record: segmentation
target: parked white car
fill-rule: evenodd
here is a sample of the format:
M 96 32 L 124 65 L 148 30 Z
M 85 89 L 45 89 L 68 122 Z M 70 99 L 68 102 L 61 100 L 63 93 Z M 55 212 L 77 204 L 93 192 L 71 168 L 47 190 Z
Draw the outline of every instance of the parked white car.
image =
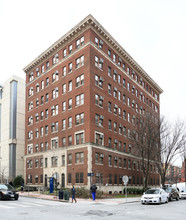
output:
M 145 192 L 144 193 L 141 198 L 141 204 L 149 204 L 147 203 L 155 204 L 168 203 L 168 195 L 163 189 L 159 188 L 153 188 L 151 189 L 150 189 Z
M 186 189 L 182 190 L 181 191 L 179 194 L 180 199 L 185 199 L 186 197 Z

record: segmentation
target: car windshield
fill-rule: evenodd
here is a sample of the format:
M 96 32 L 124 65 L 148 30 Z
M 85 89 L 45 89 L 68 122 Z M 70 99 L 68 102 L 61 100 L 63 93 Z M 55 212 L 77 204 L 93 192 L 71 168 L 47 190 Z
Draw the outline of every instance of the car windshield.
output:
M 145 194 L 159 194 L 160 192 L 160 190 L 158 189 L 150 189 L 146 191 Z
M 7 184 L 0 184 L 0 190 L 12 190 L 13 188 L 13 187 Z
M 171 188 L 163 188 L 165 191 L 169 193 L 170 191 L 171 193 Z

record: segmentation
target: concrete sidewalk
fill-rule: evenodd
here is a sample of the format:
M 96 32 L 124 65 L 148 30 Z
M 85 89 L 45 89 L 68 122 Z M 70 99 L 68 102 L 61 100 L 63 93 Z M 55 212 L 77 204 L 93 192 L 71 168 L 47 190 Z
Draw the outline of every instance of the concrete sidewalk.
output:
M 93 203 L 109 205 L 118 204 L 123 204 L 127 203 L 140 202 L 140 197 L 130 197 L 129 199 L 128 197 L 126 202 L 126 199 L 126 198 L 109 198 L 97 199 L 94 201 L 91 199 L 89 199 L 77 198 L 77 202 L 80 203 L 84 204 L 87 203 Z M 41 199 L 50 200 L 54 201 L 71 203 L 71 198 L 68 200 L 63 200 L 59 199 L 58 194 L 57 197 L 53 195 L 48 195 L 42 194 L 38 192 L 21 192 L 19 193 L 20 197 L 28 197 Z

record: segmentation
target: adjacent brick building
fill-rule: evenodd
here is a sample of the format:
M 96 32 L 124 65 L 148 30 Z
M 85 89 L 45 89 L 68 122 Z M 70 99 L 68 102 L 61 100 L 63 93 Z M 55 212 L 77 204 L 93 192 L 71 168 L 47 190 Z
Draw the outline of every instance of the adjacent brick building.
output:
M 89 15 L 28 65 L 24 69 L 26 76 L 26 128 L 25 155 L 26 170 L 25 179 L 28 184 L 48 186 L 48 177 L 54 176 L 62 187 L 69 187 L 72 185 L 90 187 L 90 178 L 86 173 L 93 173 L 92 181 L 94 182 L 103 190 L 111 192 L 123 190 L 122 175 L 129 175 L 129 185 L 134 186 L 142 186 L 143 179 L 140 167 L 140 158 L 134 155 L 131 149 L 130 138 L 130 125 L 133 121 L 136 114 L 143 114 L 147 108 L 154 112 L 159 116 L 159 96 L 162 90 L 136 62 L 103 27 L 90 15 Z M 151 185 L 159 184 L 159 176 L 154 166 L 153 166 L 151 178 Z

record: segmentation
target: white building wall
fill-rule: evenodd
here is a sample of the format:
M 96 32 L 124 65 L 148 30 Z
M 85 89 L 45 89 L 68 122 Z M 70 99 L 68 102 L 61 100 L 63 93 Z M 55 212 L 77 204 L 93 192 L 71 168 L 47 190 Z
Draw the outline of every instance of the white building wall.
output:
M 14 75 L 8 79 L 2 86 L 3 87 L 2 98 L 0 102 L 2 106 L 1 119 L 1 137 L 0 146 L 1 150 L 0 161 L 0 173 L 4 175 L 3 176 L 4 178 L 9 179 L 9 144 L 12 143 L 16 144 L 16 176 L 19 175 L 23 175 L 24 166 L 23 161 L 24 154 L 25 136 L 25 80 L 22 79 Z M 16 124 L 16 139 L 9 139 L 10 125 L 10 86 L 12 81 L 17 81 L 17 103 Z

